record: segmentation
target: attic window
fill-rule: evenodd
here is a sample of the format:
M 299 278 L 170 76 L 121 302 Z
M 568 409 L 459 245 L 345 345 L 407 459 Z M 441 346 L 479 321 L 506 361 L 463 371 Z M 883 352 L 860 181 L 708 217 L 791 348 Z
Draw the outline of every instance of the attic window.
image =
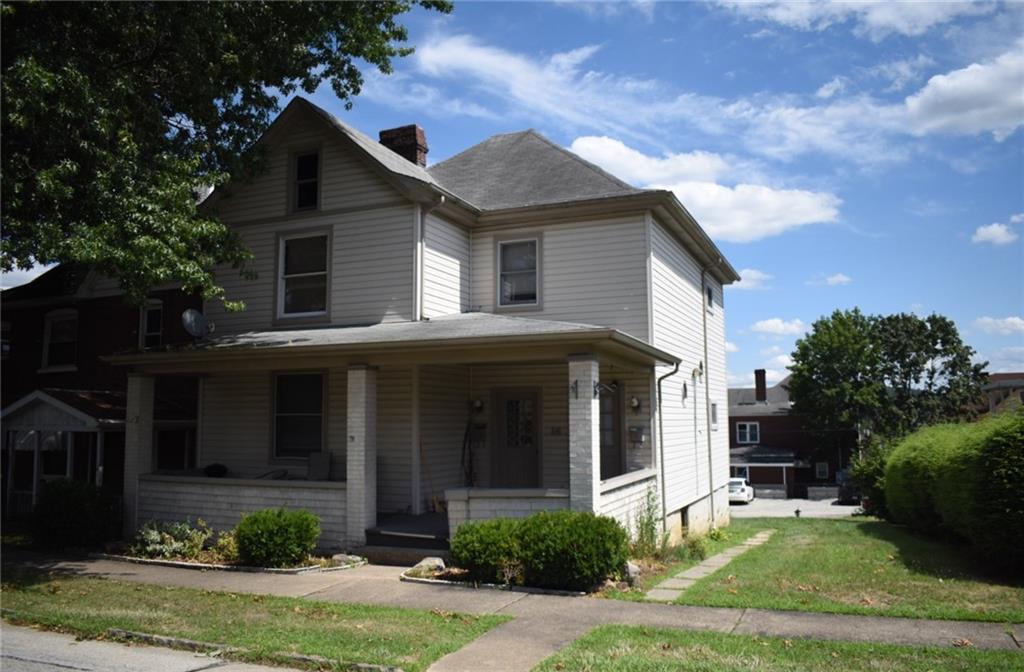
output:
M 318 152 L 297 154 L 294 159 L 293 173 L 294 177 L 293 196 L 294 210 L 316 210 L 319 206 L 319 192 L 320 164 Z
M 539 306 L 539 238 L 523 240 L 510 240 L 498 242 L 497 254 L 498 270 L 498 302 L 500 307 L 520 307 L 525 306 L 534 307 Z
M 144 349 L 158 347 L 162 344 L 163 314 L 162 302 L 158 300 L 149 300 L 145 306 L 140 309 L 140 347 Z

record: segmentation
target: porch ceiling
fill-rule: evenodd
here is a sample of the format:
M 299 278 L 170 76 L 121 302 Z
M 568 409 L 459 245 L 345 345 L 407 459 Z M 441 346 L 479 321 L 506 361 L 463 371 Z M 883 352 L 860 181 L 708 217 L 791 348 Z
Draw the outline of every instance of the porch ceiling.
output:
M 111 363 L 133 365 L 136 370 L 154 372 L 265 368 L 278 365 L 296 364 L 296 360 L 314 355 L 319 362 L 385 364 L 415 363 L 563 362 L 568 354 L 592 351 L 604 360 L 621 365 L 639 367 L 662 363 L 675 364 L 678 358 L 620 331 L 600 326 L 479 313 L 466 313 L 435 318 L 429 321 L 392 323 L 367 326 L 255 332 L 211 338 L 183 348 L 154 352 L 134 352 L 107 357 Z

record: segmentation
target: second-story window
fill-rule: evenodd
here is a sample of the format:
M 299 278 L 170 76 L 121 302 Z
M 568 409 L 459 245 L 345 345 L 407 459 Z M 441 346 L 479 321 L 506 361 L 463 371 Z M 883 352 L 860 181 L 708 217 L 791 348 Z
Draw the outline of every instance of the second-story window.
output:
M 502 241 L 498 242 L 498 269 L 499 303 L 500 307 L 533 306 L 539 305 L 539 269 L 538 258 L 539 240 L 535 239 Z
M 162 343 L 163 313 L 162 302 L 155 300 L 150 300 L 145 306 L 140 309 L 140 346 L 144 349 L 159 347 Z
M 4 360 L 9 358 L 11 346 L 11 322 L 4 322 L 0 323 L 0 354 Z
M 310 152 L 296 155 L 294 159 L 293 176 L 293 202 L 294 210 L 313 210 L 319 207 L 320 160 L 318 152 Z
M 283 237 L 280 242 L 278 290 L 278 317 L 313 317 L 327 315 L 328 274 L 328 234 L 301 234 Z
M 737 440 L 738 443 L 759 443 L 759 423 L 755 422 L 738 422 L 736 426 Z
M 59 310 L 46 314 L 44 330 L 43 368 L 53 368 L 57 367 L 66 368 L 75 367 L 77 360 L 77 311 L 71 310 Z

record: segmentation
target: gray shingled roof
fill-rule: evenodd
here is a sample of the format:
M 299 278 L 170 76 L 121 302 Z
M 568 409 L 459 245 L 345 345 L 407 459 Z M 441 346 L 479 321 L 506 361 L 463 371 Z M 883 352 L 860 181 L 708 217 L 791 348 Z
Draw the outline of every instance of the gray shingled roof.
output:
M 628 335 L 611 328 L 593 325 L 480 313 L 465 313 L 438 317 L 423 321 L 384 323 L 366 326 L 340 327 L 252 332 L 214 337 L 175 350 L 139 355 L 126 354 L 121 357 L 153 359 L 186 351 L 221 352 L 231 350 L 253 350 L 313 348 L 375 349 L 384 346 L 400 346 L 435 345 L 465 341 L 504 343 L 534 336 L 570 337 L 579 336 L 581 340 L 610 338 L 645 353 L 659 361 L 671 363 L 676 361 L 675 357 Z
M 494 136 L 428 169 L 431 175 L 448 190 L 483 210 L 494 210 L 635 194 L 643 191 L 628 184 L 554 143 L 532 129 L 520 132 Z
M 756 388 L 728 388 L 729 416 L 746 416 L 784 414 L 789 412 L 791 405 L 788 388 L 789 376 L 766 389 L 766 402 L 756 402 Z

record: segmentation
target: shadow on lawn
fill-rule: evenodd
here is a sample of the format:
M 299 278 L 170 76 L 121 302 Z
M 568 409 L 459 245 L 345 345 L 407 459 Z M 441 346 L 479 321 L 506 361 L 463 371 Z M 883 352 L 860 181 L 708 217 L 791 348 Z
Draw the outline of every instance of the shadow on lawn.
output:
M 118 578 L 115 574 L 105 571 L 101 574 L 89 569 L 88 557 L 83 553 L 75 554 L 65 554 L 43 553 L 24 549 L 5 546 L 2 550 L 3 562 L 0 568 L 0 579 L 5 587 L 23 588 L 48 582 L 61 576 L 70 576 L 104 578 Z M 132 575 L 131 571 L 124 571 L 124 575 Z
M 858 520 L 854 523 L 863 534 L 893 544 L 899 550 L 895 560 L 912 572 L 940 578 L 968 579 L 981 582 L 1012 587 L 1024 586 L 1024 578 L 1003 573 L 987 568 L 985 562 L 977 556 L 969 545 L 955 538 L 925 536 L 906 527 L 883 521 Z

